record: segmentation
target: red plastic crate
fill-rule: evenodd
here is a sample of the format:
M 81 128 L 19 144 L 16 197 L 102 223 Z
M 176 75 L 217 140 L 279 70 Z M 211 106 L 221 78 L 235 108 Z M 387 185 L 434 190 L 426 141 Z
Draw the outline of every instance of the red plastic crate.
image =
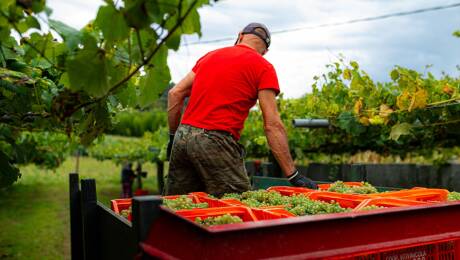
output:
M 393 260 L 414 259 L 418 260 L 425 259 L 429 260 L 433 259 L 451 260 L 458 259 L 460 255 L 459 248 L 459 239 L 454 239 L 452 240 L 422 244 L 418 244 L 412 245 L 408 247 L 400 248 L 376 250 L 373 252 L 368 252 L 361 254 L 350 256 L 337 257 L 331 259 L 343 259 L 364 260 L 383 259 Z
M 140 189 L 136 189 L 134 193 L 134 196 L 144 196 L 149 194 L 148 190 Z

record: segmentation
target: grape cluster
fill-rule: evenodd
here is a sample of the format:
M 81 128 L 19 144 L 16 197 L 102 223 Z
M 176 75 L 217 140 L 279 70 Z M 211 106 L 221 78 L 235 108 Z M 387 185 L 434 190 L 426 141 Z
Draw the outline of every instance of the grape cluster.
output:
M 242 199 L 241 194 L 235 193 L 227 193 L 223 195 L 221 199 L 235 199 L 240 200 Z
M 284 205 L 288 204 L 289 202 L 289 197 L 283 196 L 279 193 L 274 191 L 258 190 L 255 191 L 251 191 L 243 192 L 241 195 L 241 202 L 251 207 L 275 206 Z
M 287 210 L 293 214 L 298 216 L 311 215 L 331 213 L 347 212 L 352 210 L 347 208 L 342 208 L 339 204 L 335 202 L 329 203 L 321 201 L 312 200 L 303 194 L 293 195 L 293 196 L 289 197 L 289 204 L 285 205 Z
M 131 205 L 128 209 L 122 210 L 120 211 L 120 215 L 125 218 L 128 219 L 128 217 L 131 213 L 132 209 L 131 210 Z
M 201 224 L 201 225 L 210 226 L 226 224 L 238 223 L 242 223 L 243 222 L 241 218 L 237 216 L 233 216 L 227 213 L 221 216 L 213 217 L 208 217 L 204 219 L 197 217 L 195 220 L 195 222 Z
M 383 206 L 371 205 L 367 205 L 369 206 L 366 206 L 359 210 L 364 211 L 373 210 L 387 208 Z
M 366 182 L 362 182 L 363 186 L 350 186 L 346 185 L 343 181 L 337 181 L 333 183 L 329 187 L 328 191 L 341 193 L 354 194 L 367 194 L 376 193 L 378 192 L 376 188 L 370 184 Z
M 165 206 L 173 210 L 189 209 L 200 208 L 208 208 L 208 204 L 204 202 L 205 203 L 195 203 L 189 198 L 185 195 L 183 195 L 176 199 L 164 199 L 163 201 Z
M 460 194 L 459 192 L 455 192 L 455 191 L 453 192 L 449 192 L 448 197 L 448 201 L 455 201 L 460 200 Z

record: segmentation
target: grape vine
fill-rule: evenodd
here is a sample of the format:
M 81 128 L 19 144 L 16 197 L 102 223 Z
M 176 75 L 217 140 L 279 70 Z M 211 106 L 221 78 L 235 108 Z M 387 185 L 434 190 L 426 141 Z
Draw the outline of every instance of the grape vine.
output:
M 114 115 L 127 107 L 140 108 L 151 105 L 169 85 L 171 77 L 167 63 L 168 50 L 176 50 L 180 47 L 181 36 L 185 34 L 201 34 L 198 8 L 208 4 L 209 0 L 139 0 L 107 1 L 99 9 L 95 19 L 79 30 L 51 18 L 52 11 L 46 6 L 46 1 L 5 0 L 0 2 L 0 147 L 8 146 L 9 150 L 0 150 L 0 188 L 9 185 L 18 178 L 19 172 L 15 165 L 20 159 L 21 149 L 17 144 L 19 138 L 26 132 L 42 132 L 61 133 L 67 135 L 70 143 L 91 144 L 93 140 L 111 128 Z M 40 163 L 37 159 L 27 162 Z

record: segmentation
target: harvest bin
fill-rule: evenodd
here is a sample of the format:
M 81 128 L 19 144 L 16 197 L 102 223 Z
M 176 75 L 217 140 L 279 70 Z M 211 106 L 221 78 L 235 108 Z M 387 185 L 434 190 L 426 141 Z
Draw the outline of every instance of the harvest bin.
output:
M 132 259 L 136 256 L 140 259 L 252 259 L 259 258 L 326 259 L 460 259 L 460 202 L 441 203 L 401 208 L 389 208 L 381 210 L 297 217 L 217 226 L 206 228 L 161 206 L 162 200 L 160 196 L 134 197 L 132 204 L 132 221 L 131 223 L 96 201 L 96 185 L 94 180 L 81 180 L 81 190 L 77 174 L 70 174 L 70 195 L 72 259 Z

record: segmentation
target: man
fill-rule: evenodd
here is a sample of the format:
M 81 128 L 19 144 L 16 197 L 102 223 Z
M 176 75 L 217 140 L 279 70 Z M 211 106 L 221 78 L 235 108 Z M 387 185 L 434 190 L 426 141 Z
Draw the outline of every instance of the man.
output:
M 193 69 L 168 93 L 168 120 L 170 132 L 170 142 L 168 146 L 168 156 L 170 153 L 170 162 L 166 194 L 184 194 L 196 191 L 203 191 L 216 196 L 234 192 L 243 192 L 250 189 L 250 183 L 244 167 L 244 148 L 237 143 L 250 109 L 258 100 L 263 116 L 265 133 L 270 147 L 284 174 L 294 186 L 316 188 L 316 184 L 309 179 L 299 174 L 290 155 L 286 131 L 277 110 L 276 97 L 279 92 L 278 80 L 273 66 L 261 56 L 267 53 L 270 43 L 270 33 L 265 25 L 258 23 L 250 23 L 239 33 L 235 46 L 218 49 L 210 52 L 198 60 Z M 190 97 L 181 122 L 181 112 L 186 97 Z
M 131 198 L 133 194 L 132 189 L 132 187 L 133 181 L 136 176 L 133 170 L 132 169 L 132 163 L 130 162 L 125 162 L 122 168 L 121 174 L 122 190 L 122 197 L 125 198 Z

